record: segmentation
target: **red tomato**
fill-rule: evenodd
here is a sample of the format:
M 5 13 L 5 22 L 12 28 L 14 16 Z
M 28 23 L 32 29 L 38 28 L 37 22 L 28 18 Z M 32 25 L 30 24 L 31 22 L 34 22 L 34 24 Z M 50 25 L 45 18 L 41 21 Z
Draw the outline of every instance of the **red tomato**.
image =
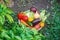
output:
M 18 19 L 22 19 L 24 15 L 19 13 L 18 15 Z
M 38 24 L 34 26 L 36 27 L 34 28 L 39 29 L 40 27 L 40 25 Z
M 25 21 L 29 20 L 28 19 L 28 16 L 24 16 L 22 20 Z

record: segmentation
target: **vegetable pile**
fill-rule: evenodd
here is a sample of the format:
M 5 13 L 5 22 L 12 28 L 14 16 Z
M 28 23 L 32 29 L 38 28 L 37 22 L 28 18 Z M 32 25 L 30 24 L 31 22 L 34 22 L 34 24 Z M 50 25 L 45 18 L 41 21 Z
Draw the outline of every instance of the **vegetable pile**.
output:
M 37 29 L 38 30 L 39 30 L 44 27 L 45 23 L 45 21 L 50 14 L 48 13 L 49 14 L 44 14 L 47 12 L 44 10 L 43 9 L 40 13 L 35 7 L 31 7 L 30 10 L 25 11 L 23 12 L 19 12 L 18 15 L 19 24 L 21 25 L 21 23 L 22 23 L 28 27 L 32 29 L 33 28 Z

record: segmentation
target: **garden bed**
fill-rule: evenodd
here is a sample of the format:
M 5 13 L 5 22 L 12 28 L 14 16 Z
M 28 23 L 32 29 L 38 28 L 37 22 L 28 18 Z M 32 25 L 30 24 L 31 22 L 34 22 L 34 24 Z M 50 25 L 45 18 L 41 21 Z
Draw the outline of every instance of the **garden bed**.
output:
M 60 31 L 59 33 L 60 27 L 60 21 L 59 23 L 60 19 L 60 5 L 58 4 L 59 2 L 58 3 L 56 2 L 60 0 L 43 0 L 45 1 L 41 0 L 36 1 L 38 0 L 29 0 L 31 1 L 27 0 L 13 0 L 13 4 L 14 2 L 13 6 L 9 7 L 9 5 L 7 9 L 7 7 L 3 5 L 1 7 L 1 3 L 0 6 L 0 14 L 1 12 L 0 19 L 0 33 L 1 37 L 0 35 L 0 40 L 60 40 Z M 37 30 L 33 28 L 34 29 L 31 29 L 27 27 L 25 27 L 27 26 L 23 24 L 19 25 L 18 21 L 17 14 L 22 11 L 26 11 L 27 10 L 31 8 L 29 7 L 33 7 L 32 6 L 37 8 L 39 12 L 42 8 L 42 10 L 46 10 L 48 15 L 49 12 L 50 14 L 50 15 L 48 19 L 46 20 L 44 28 L 43 28 L 39 31 L 37 31 Z M 4 4 L 6 5 L 5 1 L 3 3 Z M 0 2 L 2 3 L 2 1 Z M 3 10 L 2 11 L 2 9 L 3 9 Z M 21 27 L 21 25 L 22 25 L 22 26 Z

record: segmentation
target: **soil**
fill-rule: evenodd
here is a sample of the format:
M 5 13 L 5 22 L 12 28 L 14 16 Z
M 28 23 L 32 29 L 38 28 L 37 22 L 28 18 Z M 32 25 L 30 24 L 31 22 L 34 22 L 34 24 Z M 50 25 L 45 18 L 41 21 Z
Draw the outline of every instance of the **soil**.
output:
M 51 6 L 50 1 L 52 0 L 14 0 L 14 6 L 10 8 L 16 13 L 22 11 L 28 10 L 29 8 L 33 6 L 37 8 L 38 10 L 43 9 L 49 9 Z

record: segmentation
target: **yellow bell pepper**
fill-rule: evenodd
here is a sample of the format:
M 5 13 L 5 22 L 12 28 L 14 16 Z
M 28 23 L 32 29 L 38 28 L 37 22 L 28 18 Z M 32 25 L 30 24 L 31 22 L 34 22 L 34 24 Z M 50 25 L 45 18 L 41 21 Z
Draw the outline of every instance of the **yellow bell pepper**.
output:
M 35 20 L 31 17 L 29 17 L 28 20 L 29 22 L 33 22 L 31 21 Z
M 40 27 L 44 27 L 45 23 L 44 25 L 44 22 L 40 22 Z

